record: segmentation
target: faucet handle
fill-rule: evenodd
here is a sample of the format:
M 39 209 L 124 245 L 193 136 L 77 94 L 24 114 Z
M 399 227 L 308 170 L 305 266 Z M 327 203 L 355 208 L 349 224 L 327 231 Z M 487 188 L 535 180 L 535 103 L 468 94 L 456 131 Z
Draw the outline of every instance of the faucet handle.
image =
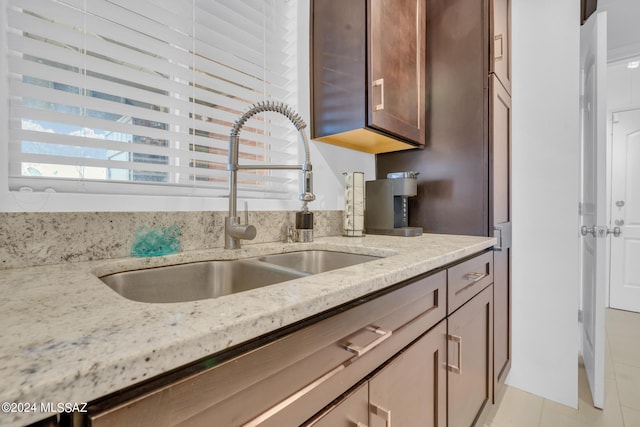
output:
M 237 226 L 241 227 L 241 232 L 243 235 L 242 239 L 248 240 L 252 240 L 257 236 L 257 231 L 254 226 L 249 224 L 249 218 L 248 201 L 244 200 L 244 224 L 240 224 Z

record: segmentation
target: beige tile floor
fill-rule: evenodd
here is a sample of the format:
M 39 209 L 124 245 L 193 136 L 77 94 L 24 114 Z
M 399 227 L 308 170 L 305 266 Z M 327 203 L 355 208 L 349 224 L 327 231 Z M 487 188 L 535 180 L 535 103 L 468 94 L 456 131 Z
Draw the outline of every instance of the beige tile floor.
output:
M 507 388 L 503 399 L 494 417 L 485 425 L 489 427 L 640 427 L 640 314 L 611 309 L 607 309 L 606 317 L 605 382 L 605 409 L 594 409 L 583 365 L 579 370 L 579 402 L 577 410 L 511 387 Z

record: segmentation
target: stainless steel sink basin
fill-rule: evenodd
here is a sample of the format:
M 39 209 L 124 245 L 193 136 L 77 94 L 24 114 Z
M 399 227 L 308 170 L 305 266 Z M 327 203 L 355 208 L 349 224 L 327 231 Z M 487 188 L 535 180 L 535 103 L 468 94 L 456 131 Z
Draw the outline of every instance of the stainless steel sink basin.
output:
M 271 255 L 246 259 L 209 261 L 160 267 L 117 273 L 100 277 L 103 282 L 120 295 L 131 300 L 150 303 L 163 303 L 192 301 L 217 297 L 250 290 L 282 282 L 378 259 L 374 256 L 318 250 L 311 250 Z
M 307 274 L 252 260 L 234 260 L 230 261 L 216 261 L 202 262 L 123 272 L 101 277 L 102 281 L 119 294 L 126 298 L 136 301 L 155 303 L 184 302 L 212 298 L 253 289 L 309 275 Z
M 260 257 L 259 260 L 273 264 L 304 272 L 311 274 L 316 274 L 366 262 L 381 258 L 376 256 L 320 250 L 310 250 L 308 251 L 303 251 L 271 255 Z

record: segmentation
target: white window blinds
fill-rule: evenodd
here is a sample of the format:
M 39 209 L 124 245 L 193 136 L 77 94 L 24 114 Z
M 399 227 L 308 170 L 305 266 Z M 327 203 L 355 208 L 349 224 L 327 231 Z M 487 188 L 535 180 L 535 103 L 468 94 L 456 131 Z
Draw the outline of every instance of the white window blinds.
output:
M 283 101 L 295 106 L 296 80 L 296 1 L 284 0 L 8 0 L 4 3 L 7 24 L 6 41 L 10 101 L 9 184 L 11 190 L 26 189 L 68 192 L 187 195 L 227 195 L 227 152 L 229 131 L 234 121 L 253 103 L 267 99 Z M 241 163 L 297 163 L 297 132 L 284 118 L 268 112 L 249 121 L 240 134 Z M 296 172 L 243 171 L 239 176 L 239 194 L 245 197 L 285 198 L 296 192 Z

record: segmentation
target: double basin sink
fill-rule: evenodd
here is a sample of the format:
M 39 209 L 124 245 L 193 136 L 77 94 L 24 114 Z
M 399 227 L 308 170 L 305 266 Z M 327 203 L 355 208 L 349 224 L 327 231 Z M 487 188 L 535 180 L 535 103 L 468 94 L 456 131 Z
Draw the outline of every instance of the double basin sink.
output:
M 307 276 L 350 266 L 374 260 L 380 258 L 376 256 L 321 250 L 310 250 L 231 260 L 216 260 L 122 272 L 100 277 L 103 282 L 120 295 L 131 300 L 150 303 L 161 303 L 182 302 L 213 298 L 258 288 Z

